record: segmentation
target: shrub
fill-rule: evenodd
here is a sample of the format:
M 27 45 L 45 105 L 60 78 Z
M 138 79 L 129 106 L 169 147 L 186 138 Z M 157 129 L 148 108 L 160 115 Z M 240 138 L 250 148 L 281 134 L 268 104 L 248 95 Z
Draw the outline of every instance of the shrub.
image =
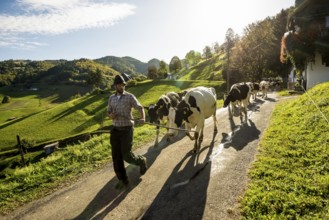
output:
M 127 83 L 127 87 L 137 86 L 135 85 L 137 85 L 137 81 L 133 79 L 134 80 L 129 80 Z
M 10 101 L 10 97 L 8 96 L 4 96 L 2 100 L 2 104 L 9 103 Z

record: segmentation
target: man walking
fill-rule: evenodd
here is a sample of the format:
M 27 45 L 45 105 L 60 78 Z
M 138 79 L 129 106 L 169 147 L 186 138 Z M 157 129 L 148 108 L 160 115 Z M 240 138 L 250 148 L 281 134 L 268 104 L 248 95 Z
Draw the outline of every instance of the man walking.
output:
M 110 143 L 112 147 L 112 158 L 113 162 L 114 170 L 119 181 L 115 188 L 122 189 L 128 186 L 129 182 L 124 163 L 124 161 L 131 164 L 135 165 L 140 166 L 140 174 L 144 175 L 147 169 L 147 165 L 146 158 L 140 155 L 135 155 L 132 151 L 134 128 L 134 122 L 132 114 L 132 108 L 138 110 L 140 114 L 140 118 L 142 118 L 135 122 L 141 124 L 145 123 L 145 114 L 143 106 L 142 106 L 134 95 L 125 91 L 125 87 L 126 83 L 123 77 L 117 74 L 114 79 L 114 85 L 116 92 L 109 97 L 107 111 L 108 116 L 112 119 L 113 128 L 110 135 Z

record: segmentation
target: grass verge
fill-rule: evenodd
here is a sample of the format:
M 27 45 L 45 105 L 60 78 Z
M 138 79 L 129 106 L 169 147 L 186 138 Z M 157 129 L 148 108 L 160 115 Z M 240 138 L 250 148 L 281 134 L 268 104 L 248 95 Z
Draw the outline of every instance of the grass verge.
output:
M 245 219 L 329 219 L 329 124 L 325 118 L 329 119 L 329 83 L 323 83 L 310 90 L 306 93 L 292 101 L 287 101 L 277 105 L 272 115 L 269 126 L 262 139 L 256 161 L 254 162 L 249 174 L 251 180 L 242 200 L 242 214 Z M 317 107 L 313 104 L 316 103 Z

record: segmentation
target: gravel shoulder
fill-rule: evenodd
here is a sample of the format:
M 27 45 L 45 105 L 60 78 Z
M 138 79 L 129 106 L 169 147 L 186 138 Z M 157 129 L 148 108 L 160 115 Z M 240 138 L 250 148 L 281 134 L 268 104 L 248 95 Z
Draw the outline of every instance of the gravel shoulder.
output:
M 239 201 L 248 183 L 247 172 L 257 153 L 258 145 L 267 126 L 272 112 L 279 100 L 274 93 L 270 93 L 266 101 L 260 98 L 251 104 L 248 113 L 248 119 L 246 123 L 241 123 L 239 116 L 229 120 L 227 108 L 218 108 L 217 113 L 217 122 L 219 131 L 213 140 L 213 119 L 207 119 L 201 151 L 199 155 L 192 154 L 193 142 L 182 133 L 168 144 L 164 137 L 160 142 L 158 148 L 153 148 L 153 142 L 139 149 L 135 153 L 144 155 L 148 160 L 149 169 L 144 176 L 139 177 L 139 168 L 132 165 L 126 165 L 130 182 L 130 187 L 123 191 L 116 190 L 114 186 L 117 182 L 112 165 L 108 164 L 104 169 L 83 177 L 68 187 L 61 189 L 46 197 L 28 204 L 1 218 L 6 219 L 31 219 L 35 220 L 42 219 L 52 220 L 65 219 L 114 219 L 118 220 L 139 219 L 240 219 Z

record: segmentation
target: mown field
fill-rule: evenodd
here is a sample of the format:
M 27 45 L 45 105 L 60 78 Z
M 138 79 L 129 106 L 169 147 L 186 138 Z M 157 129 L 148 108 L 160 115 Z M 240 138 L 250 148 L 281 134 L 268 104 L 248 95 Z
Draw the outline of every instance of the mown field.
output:
M 43 151 L 31 152 L 26 154 L 25 158 L 28 165 L 21 168 L 20 155 L 17 155 L 13 158 L 2 159 L 1 166 L 5 168 L 1 171 L 0 188 L 0 213 L 5 213 L 25 203 L 41 197 L 56 190 L 60 186 L 68 184 L 82 174 L 99 169 L 111 160 L 111 155 L 109 143 L 109 134 L 106 133 L 95 136 L 87 141 L 67 146 L 47 156 Z M 3 142 L 15 144 L 15 136 L 18 132 L 21 137 L 27 137 L 38 143 L 45 141 L 57 140 L 81 133 L 93 131 L 103 126 L 110 125 L 111 121 L 105 116 L 105 112 L 108 98 L 113 91 L 108 91 L 104 94 L 100 94 L 88 95 L 62 103 L 54 104 L 54 107 L 33 113 L 19 120 L 8 122 L 1 124 L 1 144 L 2 149 L 8 149 L 8 145 L 4 145 Z M 218 106 L 222 105 L 222 100 L 223 82 L 219 81 L 208 81 L 202 80 L 198 81 L 146 81 L 126 90 L 136 95 L 140 102 L 145 106 L 156 102 L 160 95 L 170 91 L 180 91 L 185 89 L 202 85 L 215 87 L 218 94 Z M 144 144 L 154 141 L 154 127 L 149 125 L 136 126 L 134 138 L 134 148 L 137 148 Z M 24 101 L 29 102 L 40 95 L 35 94 L 32 98 L 30 96 Z M 17 99 L 12 92 L 12 106 Z M 24 100 L 23 96 L 19 98 Z
M 242 201 L 242 213 L 245 219 L 329 219 L 329 110 L 329 82 L 318 85 L 306 93 L 292 101 L 287 101 L 277 105 L 272 115 L 268 129 L 264 134 L 263 138 L 259 147 L 259 153 L 249 173 L 251 179 Z
M 32 93 L 28 90 L 26 96 L 22 96 L 22 92 L 11 92 L 11 103 L 0 105 L 0 109 L 2 113 L 0 117 L 0 128 L 1 132 L 0 143 L 0 150 L 3 151 L 13 149 L 17 143 L 16 139 L 16 135 L 20 135 L 21 139 L 32 139 L 36 144 L 68 137 L 79 134 L 93 131 L 109 124 L 105 111 L 108 97 L 114 91 L 106 91 L 105 93 L 85 96 L 56 105 L 51 101 L 56 97 L 43 94 L 45 90 L 39 90 Z M 149 81 L 128 89 L 131 92 L 137 96 L 142 104 L 146 106 L 154 102 L 163 94 L 170 91 L 180 91 L 192 87 L 202 85 L 216 87 L 218 93 L 221 95 L 222 87 L 223 82 L 219 81 L 158 81 L 153 82 Z M 17 119 L 10 121 L 7 120 L 14 117 Z

